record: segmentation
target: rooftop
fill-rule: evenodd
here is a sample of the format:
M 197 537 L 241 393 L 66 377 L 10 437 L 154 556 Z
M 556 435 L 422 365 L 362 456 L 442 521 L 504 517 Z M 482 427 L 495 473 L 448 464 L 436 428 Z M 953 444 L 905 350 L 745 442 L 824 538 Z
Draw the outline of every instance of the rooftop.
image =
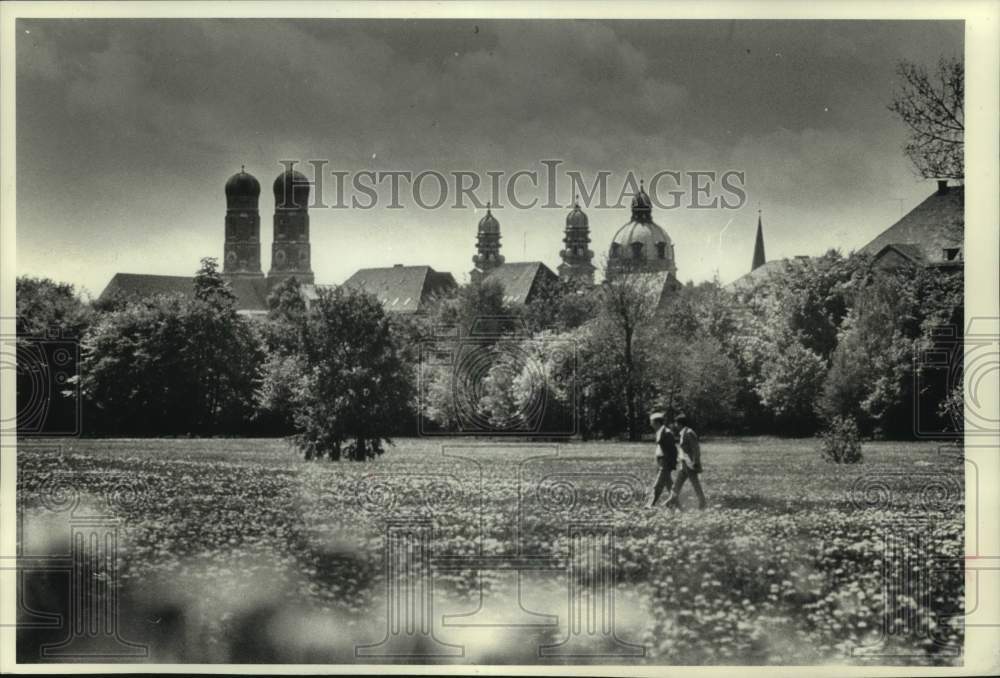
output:
M 194 297 L 194 277 L 148 274 L 116 273 L 99 296 L 99 301 L 108 301 L 117 296 L 123 296 L 127 298 L 140 298 L 163 294 L 179 294 L 186 297 Z M 254 313 L 267 311 L 267 283 L 264 277 L 226 277 L 236 298 L 238 311 Z
M 540 261 L 531 262 L 508 262 L 494 269 L 484 278 L 484 282 L 489 281 L 500 283 L 504 290 L 504 302 L 510 304 L 524 304 L 529 301 L 536 281 L 540 275 L 552 278 L 557 278 L 556 274 Z
M 903 253 L 910 258 L 931 264 L 946 261 L 945 250 L 963 247 L 964 235 L 964 186 L 949 186 L 945 184 L 899 220 L 861 248 L 859 252 L 875 256 L 888 245 L 907 245 Z
M 376 297 L 387 311 L 403 313 L 416 313 L 423 310 L 423 305 L 433 294 L 457 286 L 453 277 L 450 273 L 436 271 L 429 266 L 409 266 L 397 265 L 392 267 L 370 268 L 360 269 L 344 282 L 345 286 L 362 290 Z

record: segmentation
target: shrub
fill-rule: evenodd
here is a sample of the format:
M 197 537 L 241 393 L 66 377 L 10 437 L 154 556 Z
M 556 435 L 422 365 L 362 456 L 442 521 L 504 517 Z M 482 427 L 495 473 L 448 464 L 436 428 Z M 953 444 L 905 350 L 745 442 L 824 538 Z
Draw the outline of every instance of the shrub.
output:
M 862 462 L 862 454 L 859 429 L 853 418 L 840 416 L 832 419 L 821 435 L 821 454 L 825 460 L 840 464 L 850 464 Z

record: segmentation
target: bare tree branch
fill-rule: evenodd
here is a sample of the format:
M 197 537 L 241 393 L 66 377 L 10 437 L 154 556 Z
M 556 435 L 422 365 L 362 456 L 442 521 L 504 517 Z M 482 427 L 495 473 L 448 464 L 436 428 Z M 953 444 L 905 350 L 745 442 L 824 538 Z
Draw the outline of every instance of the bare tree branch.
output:
M 960 60 L 943 58 L 939 61 L 935 82 L 922 65 L 905 61 L 898 63 L 897 74 L 902 82 L 888 109 L 897 114 L 910 129 L 910 139 L 903 150 L 921 177 L 964 179 L 964 65 Z

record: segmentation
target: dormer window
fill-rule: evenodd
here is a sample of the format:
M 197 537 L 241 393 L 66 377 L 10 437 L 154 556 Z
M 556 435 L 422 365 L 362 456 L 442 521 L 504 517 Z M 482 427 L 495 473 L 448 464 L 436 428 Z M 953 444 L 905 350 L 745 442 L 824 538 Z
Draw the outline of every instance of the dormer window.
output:
M 632 257 L 636 259 L 642 258 L 643 254 L 643 243 L 639 242 L 631 243 Z
M 616 258 L 620 256 L 621 247 L 619 243 L 613 243 L 611 247 L 611 257 Z
M 657 258 L 663 260 L 665 256 L 666 243 L 662 242 L 656 243 Z
M 954 261 L 958 260 L 959 256 L 960 248 L 955 247 L 953 248 L 944 248 L 943 252 L 944 260 L 947 261 Z

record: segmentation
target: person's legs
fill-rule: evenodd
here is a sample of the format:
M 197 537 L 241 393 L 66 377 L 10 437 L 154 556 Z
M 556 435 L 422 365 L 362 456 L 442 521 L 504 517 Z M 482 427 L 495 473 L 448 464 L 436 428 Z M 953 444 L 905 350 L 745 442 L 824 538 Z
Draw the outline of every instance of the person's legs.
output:
M 700 483 L 699 474 L 691 474 L 690 481 L 699 501 L 699 508 L 703 509 L 708 505 Z
M 671 492 L 666 502 L 666 504 L 679 507 L 679 495 L 682 487 L 689 474 L 686 466 L 681 462 L 680 469 L 672 487 Z
M 662 459 L 658 459 L 659 469 L 657 477 L 654 485 L 652 497 L 647 506 L 650 507 L 654 506 L 660 497 L 664 489 L 670 485 L 671 481 L 671 470 L 666 468 Z

